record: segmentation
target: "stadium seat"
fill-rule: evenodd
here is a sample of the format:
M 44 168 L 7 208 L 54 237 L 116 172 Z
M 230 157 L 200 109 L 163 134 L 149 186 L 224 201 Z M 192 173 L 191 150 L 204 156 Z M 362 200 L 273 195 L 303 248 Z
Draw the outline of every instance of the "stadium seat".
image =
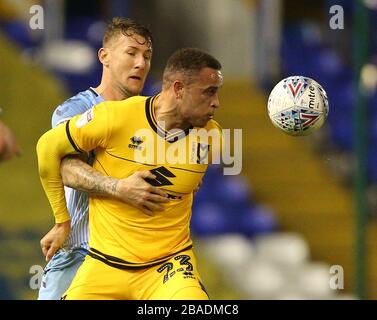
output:
M 222 166 L 209 166 L 203 182 L 194 198 L 191 225 L 193 233 L 200 236 L 205 236 L 217 234 L 237 232 L 246 236 L 251 237 L 257 234 L 273 232 L 277 229 L 278 224 L 276 218 L 272 209 L 267 206 L 258 205 L 253 202 L 252 191 L 251 187 L 242 176 L 224 176 L 222 170 Z
M 283 232 L 277 232 L 267 235 L 259 235 L 255 237 L 254 241 L 257 254 L 260 259 L 268 261 L 285 268 L 294 268 L 306 262 L 309 257 L 309 248 L 307 243 L 303 237 L 297 233 Z
M 201 185 L 195 197 L 194 203 L 205 201 L 213 201 L 219 203 L 225 208 L 234 211 L 240 212 L 244 209 L 248 208 L 252 197 L 252 193 L 251 188 L 247 182 L 241 176 L 224 176 L 222 170 L 223 170 L 221 166 L 209 166 L 209 167 Z
M 255 254 L 255 250 L 252 243 L 248 239 L 242 235 L 237 233 L 230 233 L 232 234 L 221 235 L 205 238 L 201 243 L 203 246 L 204 252 L 214 261 L 220 265 L 225 269 L 224 271 L 228 273 L 234 273 L 234 269 L 239 269 L 244 267 L 253 259 Z
M 345 114 L 339 114 L 335 120 L 331 124 L 329 127 L 330 129 L 330 137 L 332 141 L 340 150 L 347 151 L 351 151 L 353 148 L 353 132 L 352 130 L 353 126 L 353 122 L 352 115 L 344 113 Z
M 30 48 L 38 45 L 40 38 L 33 38 L 31 32 L 29 25 L 20 21 L 14 20 L 14 21 L 0 22 L 0 29 L 14 42 L 20 47 L 24 49 Z
M 78 17 L 71 17 L 69 24 L 66 25 L 64 36 L 65 39 L 72 39 L 84 41 L 89 44 L 95 47 L 101 47 L 102 43 L 102 38 L 106 28 L 106 24 L 102 21 L 93 16 L 80 16 Z
M 260 234 L 271 233 L 277 230 L 278 224 L 274 211 L 269 207 L 265 205 L 253 205 L 255 206 L 250 206 L 247 210 L 243 211 L 239 221 L 239 225 L 238 227 L 243 234 L 248 237 L 253 237 Z
M 216 235 L 229 233 L 233 233 L 235 230 L 234 223 L 234 219 L 232 216 L 232 212 L 225 211 L 223 207 L 219 204 L 212 202 L 206 201 L 206 202 L 198 204 L 193 208 L 193 212 L 191 220 L 191 229 L 194 235 L 203 237 Z
M 330 270 L 330 265 L 325 263 L 315 262 L 317 263 L 312 262 L 307 264 L 302 265 L 297 271 L 296 284 L 300 291 L 305 295 L 307 299 L 324 299 L 331 298 L 334 293 L 329 284 L 331 275 Z
M 254 258 L 243 270 L 243 275 L 241 280 L 237 282 L 238 287 L 244 292 L 246 299 L 271 299 L 276 292 L 283 289 L 285 285 L 286 281 L 284 277 L 284 273 L 280 270 L 278 266 L 268 261 L 258 258 Z

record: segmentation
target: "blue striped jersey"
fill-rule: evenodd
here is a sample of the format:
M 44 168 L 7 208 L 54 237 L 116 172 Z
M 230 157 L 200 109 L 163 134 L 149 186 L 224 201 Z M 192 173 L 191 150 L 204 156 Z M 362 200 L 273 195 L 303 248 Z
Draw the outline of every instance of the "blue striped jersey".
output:
M 89 195 L 85 192 L 75 190 L 71 188 L 65 187 L 65 194 L 67 203 L 67 207 L 71 217 L 71 231 L 63 247 L 66 249 L 81 248 L 89 249 L 88 241 L 89 241 L 88 213 L 89 203 Z M 97 104 L 105 100 L 92 88 L 89 88 L 88 90 L 81 92 L 67 100 L 56 108 L 52 116 L 52 127 L 54 127 L 78 114 L 82 114 Z M 93 160 L 89 158 L 89 162 Z

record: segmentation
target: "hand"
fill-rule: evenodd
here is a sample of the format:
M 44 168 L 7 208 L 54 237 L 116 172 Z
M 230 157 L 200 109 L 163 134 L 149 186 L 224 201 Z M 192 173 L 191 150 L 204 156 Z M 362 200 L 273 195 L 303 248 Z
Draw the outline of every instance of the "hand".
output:
M 51 259 L 56 252 L 58 250 L 62 247 L 69 234 L 71 226 L 71 221 L 69 220 L 65 222 L 55 224 L 53 228 L 41 239 L 40 243 L 43 254 L 45 256 L 47 263 Z
M 16 155 L 20 155 L 20 148 L 19 148 L 16 140 L 14 135 L 10 129 L 3 123 L 0 120 L 0 161 L 6 160 Z
M 116 198 L 141 210 L 146 214 L 151 216 L 154 215 L 154 211 L 160 211 L 164 210 L 163 203 L 169 203 L 168 194 L 160 189 L 151 185 L 145 181 L 146 178 L 153 179 L 157 178 L 149 171 L 137 171 L 128 177 L 123 179 L 120 179 L 117 184 L 115 195 Z

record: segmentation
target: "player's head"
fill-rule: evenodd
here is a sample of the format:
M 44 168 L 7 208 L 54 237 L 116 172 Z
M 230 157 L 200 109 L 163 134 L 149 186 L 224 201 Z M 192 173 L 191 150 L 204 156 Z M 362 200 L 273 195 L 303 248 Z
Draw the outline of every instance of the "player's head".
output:
M 113 18 L 111 23 L 108 26 L 103 38 L 103 46 L 99 51 L 99 58 L 103 66 L 103 76 L 109 84 L 129 97 L 129 96 L 138 95 L 142 90 L 148 73 L 150 68 L 152 55 L 152 43 L 153 41 L 151 33 L 146 27 L 139 23 L 130 19 L 120 18 Z
M 215 109 L 219 107 L 218 89 L 221 87 L 223 80 L 220 62 L 212 56 L 202 50 L 194 48 L 185 48 L 177 51 L 169 58 L 163 74 L 163 90 L 171 90 L 175 97 L 179 115 L 185 123 L 198 127 L 203 127 L 213 117 Z

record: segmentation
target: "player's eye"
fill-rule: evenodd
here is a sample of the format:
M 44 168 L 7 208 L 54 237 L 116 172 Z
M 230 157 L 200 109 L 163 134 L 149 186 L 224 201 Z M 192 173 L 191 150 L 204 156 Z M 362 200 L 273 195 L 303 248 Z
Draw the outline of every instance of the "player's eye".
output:
M 218 91 L 214 88 L 210 88 L 210 89 L 205 90 L 205 94 L 209 95 L 207 96 L 212 96 Z
M 127 54 L 131 56 L 135 56 L 136 54 L 136 53 L 132 51 L 128 51 Z

